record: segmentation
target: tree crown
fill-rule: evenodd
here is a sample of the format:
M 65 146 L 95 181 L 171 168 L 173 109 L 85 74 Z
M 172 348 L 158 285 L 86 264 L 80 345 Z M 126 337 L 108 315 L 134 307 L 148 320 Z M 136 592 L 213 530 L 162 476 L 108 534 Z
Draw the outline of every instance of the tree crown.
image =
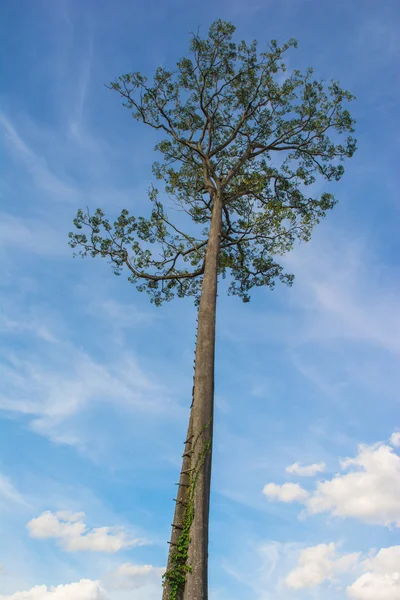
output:
M 83 255 L 108 257 L 117 275 L 128 267 L 130 280 L 142 291 L 148 291 L 156 305 L 173 297 L 193 296 L 198 300 L 204 266 L 208 229 L 216 193 L 222 199 L 223 211 L 219 266 L 219 275 L 231 277 L 229 291 L 248 302 L 253 286 L 274 286 L 276 279 L 291 284 L 293 276 L 285 273 L 275 258 L 291 249 L 296 240 L 308 240 L 314 227 L 336 203 L 334 196 L 326 191 L 314 198 L 308 191 L 319 176 L 330 182 L 339 180 L 344 173 L 343 160 L 352 156 L 356 148 L 353 132 L 354 121 L 344 105 L 355 98 L 334 80 L 327 86 L 314 78 L 312 69 L 285 74 L 284 53 L 298 44 L 292 39 L 282 46 L 273 40 L 265 51 L 259 52 L 257 41 L 233 43 L 234 25 L 220 20 L 212 24 L 206 40 L 193 33 L 190 44 L 190 57 L 179 60 L 174 71 L 158 67 L 151 82 L 139 73 L 129 73 L 121 76 L 108 87 L 118 92 L 135 119 L 161 132 L 165 137 L 155 146 L 162 159 L 152 165 L 155 178 L 164 182 L 165 192 L 189 215 L 191 224 L 185 231 L 172 222 L 155 186 L 148 191 L 152 207 L 150 218 L 135 218 L 125 209 L 112 225 L 100 208 L 93 214 L 79 210 L 74 222 L 78 232 L 70 233 L 70 245 Z M 190 233 L 194 224 L 202 226 L 200 235 Z M 340 142 L 342 134 L 350 134 Z

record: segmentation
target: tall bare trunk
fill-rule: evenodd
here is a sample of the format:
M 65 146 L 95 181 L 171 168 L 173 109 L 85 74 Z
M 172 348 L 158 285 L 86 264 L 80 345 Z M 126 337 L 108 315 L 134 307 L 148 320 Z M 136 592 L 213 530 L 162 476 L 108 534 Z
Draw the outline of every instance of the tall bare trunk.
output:
M 208 600 L 208 540 L 211 469 L 214 405 L 214 375 L 216 308 L 218 275 L 217 275 L 220 244 L 222 213 L 222 200 L 216 193 L 214 200 L 214 204 L 207 249 L 204 275 L 199 306 L 194 385 L 194 400 L 192 410 L 193 453 L 191 467 L 196 474 L 193 499 L 194 517 L 191 529 L 191 541 L 189 547 L 189 563 L 191 570 L 188 574 L 183 596 L 184 600 Z
M 188 508 L 192 510 L 188 556 L 189 571 L 186 576 L 186 583 L 175 595 L 176 600 L 208 600 L 208 540 L 211 473 L 214 402 L 214 371 L 216 308 L 218 273 L 218 260 L 220 245 L 222 214 L 222 200 L 216 193 L 214 203 L 207 248 L 199 308 L 195 363 L 193 399 L 178 491 L 167 570 L 173 569 L 173 557 L 188 515 Z M 171 587 L 167 579 L 163 593 L 163 600 L 169 600 L 175 596 L 171 592 Z

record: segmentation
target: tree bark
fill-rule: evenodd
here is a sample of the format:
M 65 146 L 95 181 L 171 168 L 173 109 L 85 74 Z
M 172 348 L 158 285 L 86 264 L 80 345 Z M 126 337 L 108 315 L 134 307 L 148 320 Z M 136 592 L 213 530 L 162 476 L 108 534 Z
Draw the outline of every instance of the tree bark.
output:
M 215 327 L 216 323 L 216 310 L 218 275 L 218 262 L 220 246 L 222 215 L 222 198 L 215 192 L 213 209 L 205 261 L 205 267 L 198 313 L 198 325 L 196 346 L 193 405 L 191 413 L 193 453 L 191 459 L 191 467 L 196 469 L 196 464 L 200 466 L 194 489 L 194 518 L 191 528 L 188 563 L 191 569 L 188 574 L 183 596 L 183 600 L 208 600 L 208 541 L 211 476 L 214 400 Z
M 222 219 L 222 201 L 219 195 L 215 192 L 213 210 L 207 247 L 199 307 L 195 360 L 193 395 L 188 430 L 183 457 L 170 543 L 167 571 L 173 567 L 172 558 L 184 524 L 186 506 L 190 500 L 188 490 L 192 480 L 193 490 L 193 503 L 194 515 L 190 533 L 190 542 L 188 552 L 188 563 L 190 570 L 187 574 L 185 585 L 176 596 L 176 600 L 208 600 L 208 540 L 211 476 L 214 398 L 215 327 L 216 323 L 216 307 L 218 276 L 218 264 Z M 164 586 L 162 600 L 171 600 L 171 588 L 167 580 Z M 197 473 L 193 484 L 193 473 Z
M 173 567 L 172 558 L 174 552 L 177 546 L 184 520 L 185 510 L 187 504 L 188 498 L 187 492 L 189 484 L 189 476 L 191 464 L 191 451 L 193 435 L 192 434 L 192 418 L 190 414 L 188 430 L 185 444 L 184 453 L 182 459 L 182 468 L 179 479 L 174 516 L 170 541 L 170 547 L 168 557 L 167 571 Z M 171 596 L 171 587 L 166 580 L 163 590 L 162 600 L 170 600 Z M 183 600 L 183 589 L 178 592 L 176 600 Z

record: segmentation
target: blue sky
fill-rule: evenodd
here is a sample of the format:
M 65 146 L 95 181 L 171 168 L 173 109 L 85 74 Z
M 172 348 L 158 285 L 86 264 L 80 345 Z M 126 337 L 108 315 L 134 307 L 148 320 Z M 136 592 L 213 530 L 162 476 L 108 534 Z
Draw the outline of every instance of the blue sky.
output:
M 160 574 L 165 564 L 174 497 L 190 402 L 196 313 L 190 301 L 178 300 L 157 309 L 123 277 L 116 278 L 103 262 L 73 259 L 66 238 L 77 208 L 100 206 L 112 217 L 124 206 L 139 214 L 145 209 L 156 135 L 133 121 L 104 84 L 130 69 L 151 74 L 158 65 L 169 66 L 186 52 L 189 31 L 206 29 L 216 17 L 233 21 L 238 39 L 299 39 L 299 50 L 290 52 L 288 68 L 314 66 L 319 77 L 338 79 L 359 98 L 353 106 L 359 149 L 335 191 L 340 201 L 307 245 L 296 248 L 283 262 L 296 276 L 294 287 L 255 291 L 250 305 L 220 293 L 218 311 L 216 386 L 216 430 L 213 481 L 210 558 L 211 600 L 287 600 L 320 599 L 397 600 L 400 596 L 400 465 L 399 356 L 400 352 L 399 267 L 399 51 L 400 6 L 396 0 L 338 0 L 334 2 L 310 0 L 140 1 L 13 0 L 0 6 L 2 52 L 0 134 L 2 173 L 0 183 L 0 248 L 2 300 L 0 318 L 0 599 L 5 600 L 154 600 L 160 598 Z

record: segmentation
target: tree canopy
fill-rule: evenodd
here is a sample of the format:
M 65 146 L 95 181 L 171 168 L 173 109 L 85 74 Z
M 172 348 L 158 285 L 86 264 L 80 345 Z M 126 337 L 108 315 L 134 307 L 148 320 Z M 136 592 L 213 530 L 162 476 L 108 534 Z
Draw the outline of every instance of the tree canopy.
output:
M 214 194 L 221 195 L 223 206 L 218 275 L 230 278 L 229 292 L 248 302 L 252 288 L 262 286 L 273 287 L 277 279 L 290 284 L 294 277 L 284 271 L 277 258 L 291 249 L 297 240 L 309 240 L 313 228 L 337 202 L 330 192 L 316 193 L 313 185 L 319 177 L 329 181 L 341 179 L 344 171 L 343 160 L 352 156 L 356 148 L 353 132 L 355 123 L 345 105 L 355 98 L 334 80 L 328 85 L 314 78 L 313 69 L 287 71 L 283 56 L 290 49 L 298 46 L 293 38 L 281 46 L 273 39 L 265 50 L 259 51 L 257 41 L 235 43 L 232 39 L 235 29 L 232 24 L 219 20 L 212 24 L 207 38 L 202 39 L 198 33 L 191 35 L 190 56 L 179 60 L 174 71 L 159 67 L 151 80 L 137 72 L 122 75 L 108 86 L 119 94 L 135 119 L 159 131 L 162 138 L 155 148 L 161 159 L 153 164 L 154 177 L 163 183 L 165 193 L 190 217 L 190 226 L 185 230 L 171 220 L 156 185 L 150 188 L 149 197 L 152 207 L 150 217 L 134 217 L 126 208 L 112 224 L 100 208 L 95 213 L 79 210 L 74 222 L 78 231 L 70 234 L 70 245 L 83 256 L 100 256 L 109 259 L 116 274 L 127 268 L 131 282 L 141 291 L 147 291 L 157 305 L 174 297 L 193 296 L 198 303 L 204 266 Z

